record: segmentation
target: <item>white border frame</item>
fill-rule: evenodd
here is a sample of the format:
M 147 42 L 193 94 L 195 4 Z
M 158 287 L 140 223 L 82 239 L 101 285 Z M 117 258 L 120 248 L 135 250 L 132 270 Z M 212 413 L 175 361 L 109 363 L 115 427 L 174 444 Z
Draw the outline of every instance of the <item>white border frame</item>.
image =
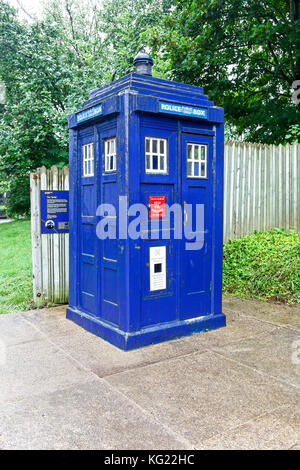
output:
M 206 144 L 197 143 L 193 142 L 188 142 L 186 148 L 186 174 L 187 178 L 196 178 L 207 179 L 207 163 L 208 145 Z M 195 175 L 194 172 L 194 165 L 195 163 L 199 163 L 199 175 Z M 195 147 L 199 147 L 199 159 L 195 159 L 194 157 L 195 153 Z M 188 163 L 192 163 L 192 175 L 188 175 Z M 201 150 L 203 146 L 205 149 L 205 160 L 201 159 Z M 205 175 L 201 175 L 201 164 L 205 163 Z M 192 158 L 187 158 L 189 157 L 188 150 L 188 146 L 192 146 Z
M 94 160 L 94 144 L 95 143 L 92 142 L 85 144 L 82 145 L 82 176 L 85 177 L 93 177 L 94 175 L 94 169 L 95 165 Z M 88 164 L 90 161 L 90 171 L 88 171 Z
M 160 137 L 146 136 L 145 139 L 145 152 L 144 156 L 145 160 L 145 174 L 157 174 L 168 175 L 168 139 Z M 160 168 L 156 169 L 153 169 L 153 156 L 158 156 L 158 168 L 160 165 L 160 159 L 163 155 L 164 159 L 164 168 L 162 171 Z M 152 151 L 153 146 L 152 145 L 154 140 L 158 141 L 157 142 L 157 152 Z M 160 153 L 160 142 L 164 140 L 164 153 Z M 150 169 L 147 169 L 147 165 L 146 163 L 148 154 L 150 158 Z M 147 140 L 151 141 L 150 142 L 150 150 L 148 153 L 146 150 Z

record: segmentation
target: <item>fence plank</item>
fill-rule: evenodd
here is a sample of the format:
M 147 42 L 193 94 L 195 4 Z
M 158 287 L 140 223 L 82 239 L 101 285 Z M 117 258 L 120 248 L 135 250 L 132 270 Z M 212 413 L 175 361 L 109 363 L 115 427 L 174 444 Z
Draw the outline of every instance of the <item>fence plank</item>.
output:
M 40 208 L 40 183 L 39 172 L 30 174 L 30 185 L 31 207 L 31 222 L 32 244 L 32 259 L 33 281 L 33 294 L 34 300 L 36 303 L 41 295 L 42 289 L 42 267 L 41 244 L 41 239 Z

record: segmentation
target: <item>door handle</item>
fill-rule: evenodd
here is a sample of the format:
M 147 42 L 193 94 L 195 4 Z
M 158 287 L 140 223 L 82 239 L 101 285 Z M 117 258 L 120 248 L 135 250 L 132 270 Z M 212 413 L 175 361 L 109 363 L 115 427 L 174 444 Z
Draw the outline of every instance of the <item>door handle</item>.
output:
M 188 214 L 186 209 L 184 209 L 184 221 L 183 225 L 186 226 L 188 222 Z

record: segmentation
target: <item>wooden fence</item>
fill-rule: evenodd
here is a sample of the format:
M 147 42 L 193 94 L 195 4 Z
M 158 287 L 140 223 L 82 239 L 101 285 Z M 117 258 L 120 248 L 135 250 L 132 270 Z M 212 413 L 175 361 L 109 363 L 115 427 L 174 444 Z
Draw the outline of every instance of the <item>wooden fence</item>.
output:
M 300 231 L 300 145 L 270 146 L 227 141 L 225 145 L 224 156 L 224 242 L 250 234 L 257 230 L 265 230 L 277 227 Z M 69 169 L 66 167 L 59 171 L 55 166 L 50 169 L 43 167 L 31 174 L 31 210 L 34 298 L 37 304 L 46 301 L 56 303 L 67 303 L 68 299 L 69 253 L 69 234 L 41 234 L 40 190 L 69 190 Z
M 31 200 L 31 220 L 32 242 L 33 280 L 33 292 L 35 302 L 39 305 L 46 301 L 56 303 L 68 303 L 69 279 L 69 233 L 53 234 L 41 234 L 41 217 L 40 194 L 40 190 L 69 190 L 69 168 L 65 167 L 60 170 L 53 166 L 50 170 L 43 167 L 39 168 L 35 173 L 31 173 L 30 178 Z
M 224 154 L 224 242 L 234 238 L 239 238 L 256 230 L 266 230 L 276 227 L 281 228 L 292 229 L 296 231 L 300 231 L 300 145 L 296 144 L 283 146 L 250 144 L 239 142 L 229 142 L 225 143 Z

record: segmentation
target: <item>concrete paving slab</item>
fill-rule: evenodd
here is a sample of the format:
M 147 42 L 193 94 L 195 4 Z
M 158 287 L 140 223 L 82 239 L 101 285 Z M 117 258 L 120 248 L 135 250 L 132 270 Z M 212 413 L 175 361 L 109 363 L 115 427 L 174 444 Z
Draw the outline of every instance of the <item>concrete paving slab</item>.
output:
M 244 366 L 211 352 L 205 352 L 172 359 L 115 375 L 105 379 L 116 388 L 149 412 L 160 419 L 170 427 L 174 429 L 180 429 L 185 438 L 190 440 L 194 446 L 201 447 L 204 441 L 231 428 L 242 425 L 248 421 L 273 410 L 284 404 L 296 405 L 296 393 L 294 389 Z
M 10 314 L 8 315 L 1 315 L 0 340 L 5 346 L 20 344 L 25 342 L 41 340 L 44 336 L 24 320 L 20 314 Z
M 75 383 L 84 382 L 93 378 L 93 374 L 85 370 L 84 368 L 74 361 L 54 345 L 44 339 L 39 341 L 27 342 L 7 347 L 5 353 L 5 357 L 0 366 L 0 403 L 19 400 L 30 396 L 33 401 L 34 396 L 44 392 L 51 392 Z
M 196 351 L 202 352 L 212 347 L 219 347 L 248 338 L 273 331 L 278 327 L 267 323 L 262 325 L 258 320 L 241 316 L 236 313 L 229 313 L 227 320 L 227 327 L 213 331 L 200 333 L 192 336 L 150 346 L 136 350 L 124 352 L 116 348 L 109 343 L 84 330 L 76 325 L 76 331 L 71 331 L 72 334 L 62 334 L 63 331 L 67 331 L 67 326 L 59 326 L 58 331 L 58 337 L 55 336 L 54 323 L 50 330 L 53 341 L 61 347 L 69 352 L 78 360 L 100 377 L 110 375 L 136 367 L 138 367 L 170 358 L 189 354 Z M 36 324 L 46 335 L 50 329 L 42 321 L 41 325 Z M 57 317 L 60 319 L 60 324 L 67 320 L 61 317 L 63 308 L 61 313 L 56 312 Z M 39 318 L 36 314 L 35 321 Z
M 275 325 L 264 322 L 260 322 L 259 320 L 233 312 L 228 312 L 226 318 L 226 327 L 208 332 L 204 334 L 196 335 L 189 337 L 188 341 L 195 344 L 194 350 L 196 351 L 199 344 L 204 348 L 210 349 L 216 347 L 222 348 L 227 345 L 239 342 L 246 339 L 255 338 L 274 331 L 279 328 Z
M 275 377 L 288 383 L 296 387 L 300 387 L 300 359 L 293 359 L 297 347 L 300 355 L 300 333 L 292 329 L 282 328 L 276 328 L 276 330 L 266 334 L 241 341 L 239 343 L 226 345 L 213 349 L 227 357 L 252 367 L 272 377 Z
M 156 363 L 169 358 L 185 355 L 195 351 L 205 351 L 205 346 L 197 338 L 193 341 L 188 338 L 166 342 L 130 351 L 123 351 L 98 337 L 83 330 L 78 327 L 81 330 L 75 335 L 57 337 L 54 339 L 55 343 L 65 350 L 71 353 L 72 356 L 81 362 L 98 376 L 103 377 L 111 375 L 127 370 L 148 365 L 146 364 Z
M 33 401 L 30 397 L 20 402 L 12 403 L 0 408 L 0 449 L 141 449 L 187 449 L 191 447 L 173 432 L 167 428 L 102 380 L 96 379 L 95 381 L 83 384 L 79 384 L 50 393 L 44 393 L 35 397 Z
M 54 308 L 0 316 L 0 448 L 140 449 L 207 448 L 277 448 L 299 448 L 299 431 L 296 425 L 298 366 L 291 361 L 292 352 L 297 357 L 298 333 L 296 329 L 298 311 L 293 308 L 287 322 L 282 316 L 279 305 L 272 314 L 273 304 L 229 299 L 230 304 L 225 300 L 224 311 L 227 315 L 227 327 L 222 329 L 151 346 L 134 351 L 124 352 L 84 330 L 65 318 L 65 306 Z
M 300 429 L 299 425 L 300 421 L 299 409 L 292 406 L 283 406 L 273 412 L 265 414 L 254 419 L 241 426 L 216 436 L 209 440 L 203 442 L 203 449 L 236 450 L 265 450 L 263 449 L 276 450 L 295 449 L 299 448 L 299 443 Z
M 254 317 L 260 320 L 267 321 L 280 326 L 285 326 L 300 330 L 300 306 L 289 306 L 281 304 L 277 304 L 272 302 L 264 302 L 256 300 L 246 300 L 235 297 L 228 297 L 223 296 L 223 310 L 225 314 L 231 311 Z
M 55 308 L 36 310 L 29 311 L 21 314 L 22 318 L 35 329 L 47 336 L 51 337 L 63 335 L 69 335 L 73 333 L 77 333 L 79 327 L 73 322 L 66 320 L 66 306 L 53 307 Z

